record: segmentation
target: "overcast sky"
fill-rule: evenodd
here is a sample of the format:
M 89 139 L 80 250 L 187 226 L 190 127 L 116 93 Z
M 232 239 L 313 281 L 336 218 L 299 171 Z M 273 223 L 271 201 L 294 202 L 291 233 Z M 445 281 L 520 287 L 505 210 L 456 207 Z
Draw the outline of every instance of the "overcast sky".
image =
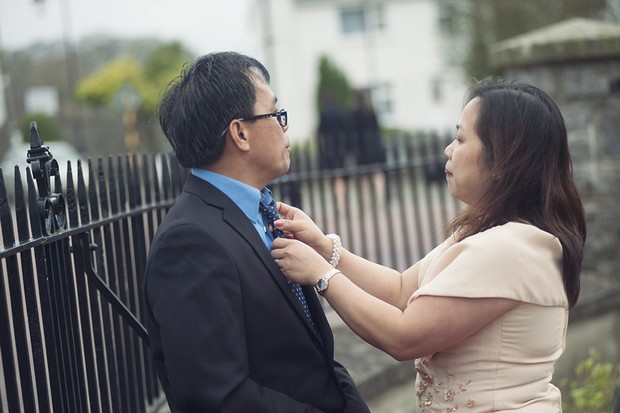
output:
M 13 50 L 27 46 L 38 41 L 62 40 L 64 36 L 74 42 L 86 35 L 103 33 L 108 35 L 122 37 L 155 37 L 164 40 L 179 40 L 194 53 L 198 55 L 217 50 L 234 50 L 251 54 L 253 45 L 247 29 L 251 23 L 248 7 L 251 0 L 38 0 L 0 0 L 0 47 Z

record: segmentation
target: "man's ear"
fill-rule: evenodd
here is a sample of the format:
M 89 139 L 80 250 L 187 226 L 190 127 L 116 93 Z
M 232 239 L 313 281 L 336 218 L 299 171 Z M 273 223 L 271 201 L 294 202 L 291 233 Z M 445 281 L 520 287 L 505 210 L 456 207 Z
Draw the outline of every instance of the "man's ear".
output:
M 227 134 L 230 138 L 234 146 L 240 150 L 245 151 L 249 150 L 248 131 L 242 122 L 238 120 L 233 120 L 230 124 L 228 129 Z

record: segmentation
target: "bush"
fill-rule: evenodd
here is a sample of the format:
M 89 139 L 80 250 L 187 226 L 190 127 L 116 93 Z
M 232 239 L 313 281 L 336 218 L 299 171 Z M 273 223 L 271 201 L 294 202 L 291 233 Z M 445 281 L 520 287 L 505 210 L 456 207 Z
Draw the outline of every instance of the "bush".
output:
M 579 362 L 575 369 L 575 378 L 569 381 L 567 378 L 560 380 L 560 387 L 563 393 L 563 411 L 566 413 L 611 413 L 614 407 L 615 397 L 618 397 L 618 390 L 620 387 L 620 363 L 615 365 L 610 362 L 600 362 L 600 352 L 594 348 L 590 348 L 588 358 Z
M 30 141 L 30 123 L 35 120 L 39 133 L 43 140 L 46 144 L 51 141 L 60 141 L 64 140 L 59 123 L 55 118 L 44 113 L 32 112 L 24 115 L 20 129 L 24 142 L 29 143 Z

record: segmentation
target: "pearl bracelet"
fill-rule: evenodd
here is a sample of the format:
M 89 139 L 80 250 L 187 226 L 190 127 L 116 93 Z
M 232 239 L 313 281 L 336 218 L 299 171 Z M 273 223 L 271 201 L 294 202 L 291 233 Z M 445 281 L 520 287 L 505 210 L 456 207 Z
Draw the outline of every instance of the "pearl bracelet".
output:
M 339 263 L 342 251 L 342 245 L 340 236 L 334 233 L 330 233 L 325 236 L 332 241 L 332 252 L 330 261 L 330 265 L 335 268 Z

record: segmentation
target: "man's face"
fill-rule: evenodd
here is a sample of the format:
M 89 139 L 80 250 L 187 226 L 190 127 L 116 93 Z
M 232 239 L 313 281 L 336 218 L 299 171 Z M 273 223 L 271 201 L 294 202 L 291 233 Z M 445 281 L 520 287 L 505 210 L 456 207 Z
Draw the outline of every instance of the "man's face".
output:
M 288 126 L 282 127 L 278 121 L 277 117 L 273 116 L 249 121 L 247 126 L 250 130 L 252 135 L 251 150 L 253 160 L 252 164 L 257 167 L 255 172 L 265 177 L 267 183 L 285 174 L 288 170 L 290 166 L 290 143 L 286 133 Z M 280 108 L 276 107 L 276 98 L 270 86 L 257 77 L 254 77 L 254 83 L 256 91 L 256 102 L 253 109 L 253 115 L 260 115 L 274 112 Z

